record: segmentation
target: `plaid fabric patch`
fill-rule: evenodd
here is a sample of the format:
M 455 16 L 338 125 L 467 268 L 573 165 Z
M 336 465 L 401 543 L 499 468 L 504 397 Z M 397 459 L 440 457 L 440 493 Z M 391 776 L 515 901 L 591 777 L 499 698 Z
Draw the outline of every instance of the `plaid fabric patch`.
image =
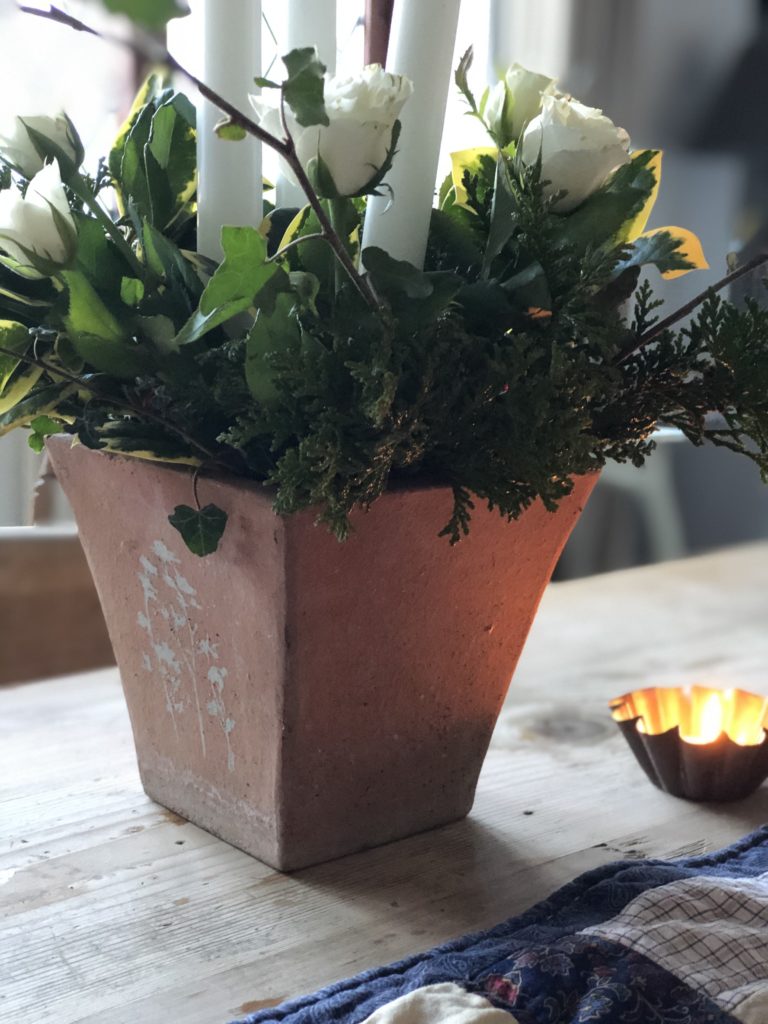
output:
M 615 918 L 601 925 L 585 929 L 582 933 L 615 942 L 640 952 L 696 990 L 704 992 L 726 1011 L 737 1012 L 740 1005 L 764 989 L 768 992 L 768 873 L 750 879 L 701 877 L 680 881 L 644 892 L 633 901 Z
M 520 1024 L 768 1024 L 768 892 L 768 830 L 767 826 L 723 852 L 681 860 L 620 862 L 588 872 L 526 913 L 487 932 L 467 936 L 395 964 L 380 967 L 317 992 L 247 1018 L 247 1024 L 480 1024 L 506 1020 Z

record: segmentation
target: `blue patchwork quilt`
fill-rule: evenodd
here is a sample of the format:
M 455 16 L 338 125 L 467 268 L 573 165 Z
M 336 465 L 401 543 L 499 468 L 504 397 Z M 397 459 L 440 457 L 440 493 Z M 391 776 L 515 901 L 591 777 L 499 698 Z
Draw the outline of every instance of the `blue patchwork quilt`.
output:
M 319 992 L 247 1018 L 248 1024 L 482 1024 L 738 1024 L 768 1024 L 768 826 L 728 849 L 712 855 L 675 861 L 619 862 L 587 873 L 523 915 L 482 934 L 471 935 L 393 965 L 372 970 Z

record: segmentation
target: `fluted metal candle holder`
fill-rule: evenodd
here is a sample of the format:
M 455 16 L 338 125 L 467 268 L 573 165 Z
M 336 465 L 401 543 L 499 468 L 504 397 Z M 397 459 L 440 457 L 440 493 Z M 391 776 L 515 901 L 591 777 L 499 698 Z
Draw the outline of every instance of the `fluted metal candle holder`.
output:
M 630 692 L 610 702 L 612 715 L 648 778 L 659 788 L 673 795 L 694 801 L 731 801 L 744 798 L 757 789 L 768 776 L 768 698 L 737 689 L 722 690 L 699 686 L 675 688 L 654 687 Z

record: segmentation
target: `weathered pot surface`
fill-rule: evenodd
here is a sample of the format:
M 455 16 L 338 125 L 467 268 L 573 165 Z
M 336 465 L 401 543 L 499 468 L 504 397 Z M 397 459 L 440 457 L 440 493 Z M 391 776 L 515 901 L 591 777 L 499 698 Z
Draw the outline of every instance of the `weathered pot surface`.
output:
M 451 510 L 450 488 L 432 487 L 388 492 L 366 512 L 355 512 L 351 539 L 340 545 L 307 511 L 283 520 L 272 512 L 270 494 L 256 484 L 230 479 L 202 479 L 201 498 L 228 511 L 229 524 L 217 553 L 202 560 L 191 554 L 166 519 L 175 506 L 191 502 L 189 471 L 71 447 L 69 438 L 48 442 L 56 473 L 74 508 L 119 665 L 134 732 L 141 777 L 147 793 L 163 805 L 275 867 L 290 871 L 459 819 L 470 811 L 480 770 L 502 702 L 542 594 L 562 548 L 598 477 L 582 477 L 554 515 L 537 503 L 511 525 L 478 504 L 469 536 L 453 549 L 438 535 Z

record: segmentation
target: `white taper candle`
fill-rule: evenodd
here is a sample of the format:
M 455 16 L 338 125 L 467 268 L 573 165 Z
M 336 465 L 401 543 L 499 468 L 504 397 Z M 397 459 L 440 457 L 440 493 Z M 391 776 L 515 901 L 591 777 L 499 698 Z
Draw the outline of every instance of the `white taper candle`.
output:
M 225 115 L 208 101 L 201 101 L 198 117 L 198 250 L 215 260 L 221 258 L 220 233 L 223 225 L 258 226 L 263 218 L 261 143 L 250 137 L 241 142 L 222 141 L 215 135 L 214 126 Z M 249 110 L 248 94 L 255 91 L 254 78 L 261 74 L 261 0 L 203 0 L 198 6 L 204 38 L 202 81 L 246 114 Z
M 388 197 L 375 197 L 369 200 L 362 247 L 376 246 L 385 250 L 394 258 L 408 261 L 421 269 L 424 262 L 439 159 L 447 99 L 451 81 L 460 0 L 395 0 L 387 71 L 407 75 L 414 83 L 414 92 L 401 113 L 402 131 L 394 164 L 386 179 L 395 194 L 390 209 Z
M 320 60 L 326 65 L 328 75 L 335 74 L 337 50 L 337 0 L 287 0 L 285 10 L 285 21 L 284 46 L 280 53 L 287 53 L 294 49 L 316 46 Z M 306 198 L 300 187 L 285 177 L 282 173 L 278 173 L 276 206 L 281 207 L 303 207 L 306 203 Z

